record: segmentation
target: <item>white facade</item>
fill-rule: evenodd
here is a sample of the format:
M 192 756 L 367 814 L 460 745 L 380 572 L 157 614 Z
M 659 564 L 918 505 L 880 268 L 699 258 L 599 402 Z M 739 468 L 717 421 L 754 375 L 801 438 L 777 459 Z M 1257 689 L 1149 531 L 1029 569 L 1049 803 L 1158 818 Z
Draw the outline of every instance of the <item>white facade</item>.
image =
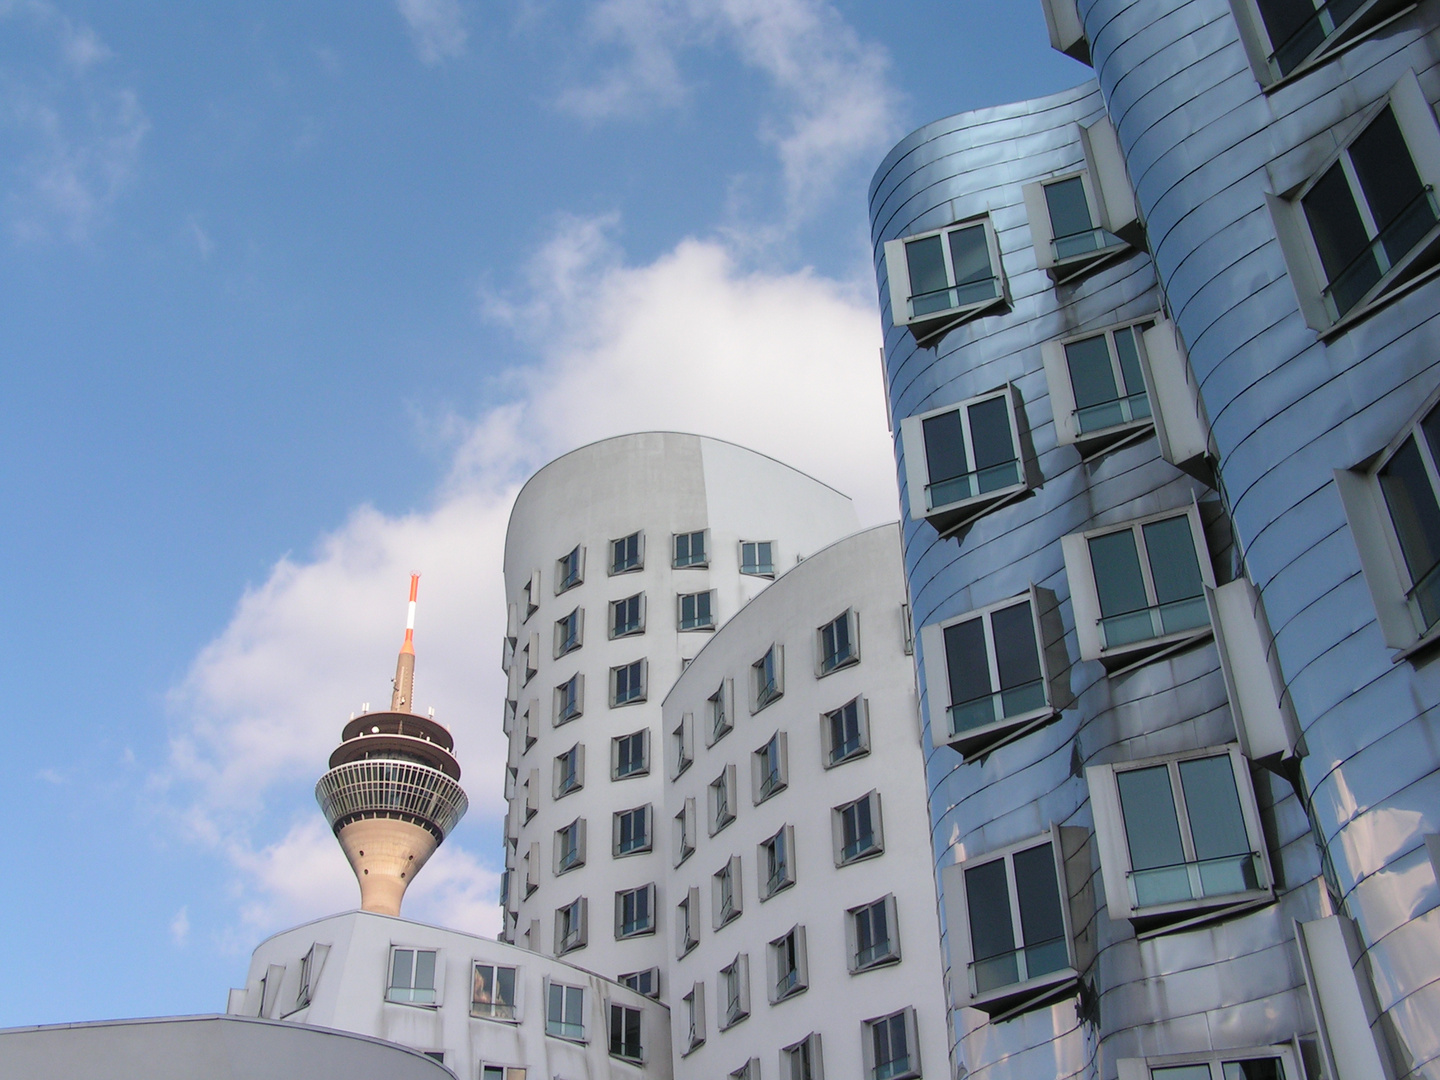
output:
M 919 722 L 898 529 L 890 524 L 857 533 L 805 559 L 739 612 L 695 658 L 664 702 L 666 784 L 663 817 L 668 931 L 661 942 L 667 953 L 677 1078 L 742 1076 L 947 1076 L 947 1018 Z M 792 1071 L 790 1056 L 809 1041 L 811 1072 Z M 886 1020 L 895 1026 L 880 1033 L 878 1058 L 874 1027 Z
M 502 659 L 509 678 L 505 718 L 510 744 L 507 778 L 505 938 L 521 946 L 566 958 L 611 977 L 632 976 L 631 984 L 661 995 L 661 971 L 671 954 L 664 842 L 661 699 L 717 627 L 799 560 L 857 529 L 858 520 L 848 497 L 770 458 L 722 441 L 676 433 L 645 433 L 609 439 L 574 451 L 541 469 L 518 495 L 507 534 L 504 572 L 510 619 Z
M 269 937 L 253 953 L 244 988 L 231 990 L 227 1013 L 354 1032 L 410 1047 L 439 1059 L 461 1080 L 667 1080 L 672 1074 L 668 1010 L 661 1004 L 572 965 L 485 938 L 375 913 L 355 911 L 307 923 Z

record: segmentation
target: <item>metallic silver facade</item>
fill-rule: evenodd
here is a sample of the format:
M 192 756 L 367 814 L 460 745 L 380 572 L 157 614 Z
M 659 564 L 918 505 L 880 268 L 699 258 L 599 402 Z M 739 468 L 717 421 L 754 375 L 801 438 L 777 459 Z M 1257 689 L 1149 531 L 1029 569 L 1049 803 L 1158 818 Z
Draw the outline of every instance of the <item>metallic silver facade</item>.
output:
M 900 420 L 1014 383 L 1041 480 L 1028 496 L 985 514 L 952 540 L 906 514 L 903 537 L 918 645 L 920 628 L 1038 587 L 1062 630 L 1069 696 L 1057 720 L 971 763 L 932 737 L 934 689 L 921 683 L 936 871 L 1061 825 L 1094 828 L 1084 767 L 1230 743 L 1237 737 L 1214 643 L 1201 644 L 1117 677 L 1080 657 L 1059 537 L 1200 500 L 1217 582 L 1244 575 L 1259 589 L 1304 741 L 1297 769 L 1251 769 L 1277 888 L 1275 902 L 1200 927 L 1138 939 L 1127 920 L 1108 917 L 1095 844 L 1088 853 L 1095 899 L 1094 952 L 1075 995 L 999 1022 L 966 1007 L 952 1011 L 956 1063 L 974 1076 L 1116 1077 L 1118 1059 L 1313 1042 L 1316 1029 L 1294 925 L 1338 911 L 1354 919 L 1380 1018 L 1375 1026 L 1399 1076 L 1440 1076 L 1440 893 L 1424 839 L 1440 830 L 1440 744 L 1434 718 L 1440 687 L 1433 651 L 1397 661 L 1383 640 L 1332 475 L 1383 450 L 1440 382 L 1440 286 L 1431 280 L 1325 341 L 1304 322 L 1265 203 L 1278 175 L 1321 135 L 1380 98 L 1409 67 L 1432 104 L 1440 97 L 1436 39 L 1440 3 L 1424 2 L 1331 59 L 1267 91 L 1255 80 L 1228 0 L 1078 0 L 1097 79 L 1070 92 L 930 123 L 901 142 L 881 164 L 871 190 L 871 216 L 900 483 L 907 484 Z M 1040 354 L 1041 342 L 1164 310 L 1178 325 L 1210 424 L 1217 461 L 1213 489 L 1167 464 L 1151 437 L 1083 462 L 1073 446 L 1058 446 Z M 1109 115 L 1144 217 L 1149 248 L 1059 287 L 1037 267 L 1021 187 L 1083 166 L 1076 126 Z M 891 318 L 884 244 L 988 212 L 995 226 L 1012 302 L 922 345 Z M 967 978 L 946 926 L 951 982 Z

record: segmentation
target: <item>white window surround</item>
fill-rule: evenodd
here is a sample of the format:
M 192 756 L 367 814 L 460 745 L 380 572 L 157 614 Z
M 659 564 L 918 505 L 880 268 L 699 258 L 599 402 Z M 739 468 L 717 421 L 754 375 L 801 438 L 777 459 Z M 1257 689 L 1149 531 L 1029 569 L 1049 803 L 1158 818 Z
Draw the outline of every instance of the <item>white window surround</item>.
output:
M 676 905 L 676 922 L 675 926 L 677 958 L 683 958 L 699 944 L 700 897 L 698 887 L 693 886 L 688 888 L 685 897 Z
M 1231 910 L 1269 902 L 1273 896 L 1273 876 L 1248 762 L 1236 744 L 1141 760 L 1090 766 L 1085 769 L 1110 919 L 1132 918 L 1140 932 L 1178 929 Z M 1159 813 L 1137 803 L 1133 812 L 1148 826 L 1146 833 L 1132 839 L 1127 829 L 1119 777 L 1161 767 L 1168 771 L 1168 789 L 1155 772 L 1135 779 L 1136 790 L 1144 782 L 1147 793 L 1169 798 Z M 1215 768 L 1197 764 L 1220 759 L 1227 761 L 1234 788 L 1202 789 L 1198 778 L 1190 807 L 1180 767 L 1195 763 L 1194 773 Z M 1157 852 L 1161 846 L 1178 849 L 1179 859 L 1132 871 L 1132 844 L 1137 842 Z M 1206 849 L 1216 845 L 1232 847 L 1241 839 L 1246 850 L 1211 853 Z M 1243 838 L 1220 833 L 1243 831 Z M 1165 828 L 1173 823 L 1178 833 Z M 1197 837 L 1196 824 L 1204 827 Z
M 707 787 L 708 815 L 709 835 L 712 837 L 734 822 L 737 810 L 737 772 L 735 763 L 729 763 L 724 766 L 721 772 Z
M 820 720 L 821 726 L 822 765 L 826 770 L 870 754 L 870 727 L 868 699 L 862 696 L 853 699 L 838 708 L 821 714 Z
M 611 738 L 611 778 L 618 781 L 648 775 L 650 771 L 650 731 L 648 727 L 640 730 Z
M 670 757 L 670 778 L 675 781 L 694 763 L 694 723 L 693 714 L 687 712 L 682 715 L 678 724 L 671 729 L 669 737 Z
M 532 698 L 527 701 L 522 718 L 523 742 L 523 749 L 526 753 L 539 738 L 539 721 L 538 717 L 539 709 L 538 699 Z
M 1325 338 L 1337 333 L 1403 292 L 1402 286 L 1426 280 L 1435 267 L 1435 255 L 1440 249 L 1440 218 L 1403 253 L 1385 253 L 1376 280 L 1361 291 L 1365 276 L 1342 282 L 1338 292 L 1326 271 L 1302 202 L 1338 164 L 1349 188 L 1355 211 L 1372 242 L 1361 254 L 1375 251 L 1377 226 L 1348 151 L 1389 106 L 1416 171 L 1433 219 L 1438 206 L 1434 189 L 1440 185 L 1440 125 L 1413 72 L 1408 70 L 1391 88 L 1386 96 L 1356 117 L 1316 137 L 1316 146 L 1339 144 L 1337 148 L 1316 167 L 1297 179 L 1271 168 L 1273 192 L 1265 196 L 1298 303 L 1307 324 Z
M 1331 59 L 1346 47 L 1363 39 L 1397 15 L 1405 13 L 1415 6 L 1414 0 L 1367 0 L 1337 26 L 1333 18 L 1321 13 L 1322 4 L 1317 4 L 1316 17 L 1301 27 L 1287 28 L 1289 34 L 1276 41 L 1266 22 L 1263 11 L 1273 6 L 1263 0 L 1229 0 L 1252 69 L 1258 82 L 1268 91 Z
M 583 788 L 584 778 L 585 745 L 579 742 L 555 758 L 552 791 L 552 798 L 557 800 Z
M 538 609 L 542 585 L 542 576 L 540 570 L 533 570 L 529 579 L 522 588 L 522 599 L 523 619 L 527 621 Z
M 638 1066 L 646 1062 L 643 1039 L 643 1010 L 616 1002 L 606 1002 L 606 1012 L 609 1018 L 610 1037 L 609 1044 L 609 1055 L 618 1059 Z
M 1085 64 L 1090 65 L 1089 44 L 1078 11 L 1076 0 L 1041 0 L 1051 47 Z
M 682 533 L 672 534 L 672 569 L 704 568 L 709 567 L 710 531 L 705 529 Z M 695 541 L 695 537 L 699 538 L 698 549 Z
M 654 882 L 639 887 L 615 892 L 615 916 L 614 935 L 616 940 L 625 940 L 636 937 L 654 935 L 657 926 L 656 889 Z
M 557 660 L 563 656 L 580 648 L 583 644 L 584 608 L 578 606 L 568 614 L 557 620 L 555 624 L 553 658 Z
M 686 1056 L 702 1045 L 706 1038 L 705 1013 L 705 985 L 703 981 L 698 981 L 693 984 L 691 991 L 681 999 L 685 1010 L 686 1029 L 682 1052 L 682 1056 Z
M 642 806 L 614 812 L 612 816 L 612 857 L 619 858 L 651 852 L 653 845 L 653 815 L 651 803 Z
M 583 583 L 584 579 L 585 553 L 586 549 L 583 545 L 578 545 L 564 556 L 556 560 L 555 577 L 555 594 L 559 595 L 564 592 Z
M 539 768 L 532 768 L 523 783 L 524 805 L 525 818 L 527 822 L 537 814 L 539 809 Z
M 898 963 L 901 959 L 897 908 L 894 894 L 890 893 L 876 900 L 848 909 L 846 913 L 847 967 L 851 975 Z
M 1113 675 L 1211 635 L 1203 588 L 1215 588 L 1213 568 L 1197 503 L 1192 500 L 1189 506 L 1166 511 L 1114 525 L 1062 537 L 1062 547 L 1081 660 L 1101 660 Z M 1146 605 L 1107 617 L 1116 627 L 1109 636 L 1116 640 L 1111 645 L 1102 630 L 1102 607 L 1091 555 L 1091 541 L 1132 530 Z M 1178 518 L 1187 519 L 1201 587 L 1197 595 L 1166 600 L 1156 590 L 1149 549 L 1144 546 L 1145 528 Z M 1189 567 L 1181 567 L 1182 577 Z
M 752 1057 L 741 1066 L 728 1074 L 729 1080 L 761 1080 L 760 1063 L 758 1058 Z
M 1279 663 L 1275 645 L 1261 597 L 1247 578 L 1242 577 L 1207 592 L 1211 620 L 1232 713 L 1243 754 L 1255 762 L 1296 757 L 1303 745 L 1298 723 Z
M 1115 132 L 1108 119 L 1102 118 L 1089 129 L 1077 126 L 1078 138 L 1085 155 L 1084 167 L 1028 184 L 1022 188 L 1037 265 L 1048 273 L 1057 284 L 1069 281 L 1115 258 L 1131 252 L 1143 236 L 1138 210 Z M 1083 202 L 1084 230 L 1055 235 L 1057 201 L 1079 195 Z M 1067 225 L 1079 225 L 1078 217 Z M 1072 214 L 1081 207 L 1071 206 Z
M 797 924 L 783 934 L 767 943 L 767 977 L 768 999 L 772 1005 L 802 993 L 808 988 L 808 967 L 805 926 Z
M 525 873 L 525 897 L 531 895 L 539 887 L 540 841 L 531 841 L 528 851 L 523 858 Z
M 677 632 L 708 632 L 716 629 L 717 590 L 710 590 L 697 593 L 677 593 Z
M 646 624 L 646 595 L 643 591 L 630 596 L 611 601 L 608 606 L 607 633 L 610 640 L 644 633 Z
M 642 659 L 610 668 L 610 707 L 617 708 L 637 704 L 647 700 L 648 688 L 648 659 Z
M 525 649 L 523 670 L 522 685 L 527 685 L 538 674 L 540 657 L 540 636 L 539 631 L 532 631 Z
M 554 842 L 553 873 L 557 877 L 586 864 L 586 819 L 578 816 L 575 820 L 556 830 Z
M 1375 1014 L 1373 990 L 1364 976 L 1364 945 L 1353 922 L 1340 914 L 1294 924 L 1296 941 L 1311 1008 L 1317 1022 L 1317 1032 L 1324 1076 L 1348 1080 L 1387 1080 L 1394 1075 L 1386 1034 L 1381 1024 L 1372 1029 L 1369 1018 Z M 1286 1077 L 1304 1076 L 1298 1069 Z
M 506 1023 L 519 1023 L 523 1020 L 522 1007 L 524 999 L 523 968 L 496 964 L 492 962 L 473 961 L 471 1002 L 469 1016 Z
M 609 557 L 607 565 L 608 572 L 611 576 L 643 570 L 645 561 L 645 532 L 641 530 L 609 541 Z
M 951 988 L 954 1006 L 979 1008 L 999 1018 L 1051 1001 L 1057 993 L 1069 992 L 1079 977 L 1060 828 L 1053 826 L 1047 832 L 942 868 L 941 882 L 951 946 L 957 957 Z M 985 883 L 992 889 L 1003 888 L 1008 907 L 998 920 L 989 902 L 994 896 L 977 896 L 987 917 L 985 926 L 972 926 L 971 887 L 981 888 L 979 875 L 1000 875 Z M 1012 948 L 976 959 L 976 932 L 1006 939 L 988 944 L 1007 944 Z M 1042 874 L 1047 870 L 1054 876 L 1036 878 L 1037 863 Z M 1050 935 L 1034 942 L 1028 936 Z M 1017 855 L 1024 861 L 1019 869 L 1015 863 Z M 1056 907 L 1061 922 L 1055 926 Z
M 619 975 L 617 981 L 628 988 L 647 997 L 659 1000 L 660 972 L 658 966 L 642 970 Z
M 1014 740 L 1057 716 L 1039 616 L 1040 600 L 1033 584 L 1028 592 L 946 620 L 920 627 L 925 681 L 930 713 L 931 737 L 936 745 L 949 745 L 968 760 Z M 946 633 L 982 647 L 987 683 L 981 688 L 976 681 L 961 701 L 953 700 L 952 671 L 959 673 L 963 663 L 961 656 L 950 658 Z M 1025 637 L 1023 631 L 1027 623 L 1031 636 Z
M 908 328 L 920 344 L 960 324 L 1009 303 L 1010 299 L 995 228 L 988 213 L 884 243 L 884 252 L 893 326 Z M 912 254 L 926 263 L 926 280 L 913 281 Z M 957 250 L 966 261 L 962 267 L 956 267 Z
M 945 538 L 979 517 L 1025 494 L 1032 487 L 1021 441 L 1017 414 L 1021 407 L 1018 390 L 1008 383 L 991 391 L 902 419 L 900 424 L 910 518 L 915 521 L 928 521 Z M 1007 457 L 1000 457 L 997 437 L 1005 432 L 1008 428 Z M 985 459 L 977 460 L 975 433 L 979 426 Z M 959 432 L 954 432 L 950 414 L 958 416 Z M 932 473 L 943 469 L 948 474 L 932 479 Z M 935 436 L 927 441 L 927 432 Z
M 782 826 L 778 831 L 757 845 L 757 885 L 759 897 L 762 903 L 796 883 L 794 827 L 788 824 Z
M 739 856 L 731 856 L 722 868 L 712 876 L 711 890 L 712 930 L 718 930 L 742 914 L 742 895 L 741 862 Z
M 875 789 L 859 798 L 832 808 L 832 832 L 834 863 L 837 868 L 881 855 L 884 851 L 884 841 L 880 793 Z
M 1432 493 L 1440 497 L 1440 455 L 1430 443 L 1423 425 L 1433 412 L 1440 421 L 1440 391 L 1431 394 L 1382 451 L 1351 469 L 1335 470 L 1334 477 L 1386 645 L 1398 651 L 1394 659 L 1400 659 L 1440 639 L 1440 573 L 1421 567 L 1419 581 L 1410 567 L 1381 483 L 1381 476 L 1403 455 L 1417 481 L 1422 473 Z M 1419 542 L 1432 540 L 1417 533 L 1412 542 L 1416 556 L 1422 555 Z M 1419 483 L 1420 495 L 1424 494 L 1424 483 Z M 1431 543 L 1440 547 L 1440 536 Z
M 544 999 L 546 1004 L 546 1032 L 548 1036 L 584 1043 L 586 1039 L 585 1006 L 585 988 L 552 981 L 548 975 L 543 978 Z M 539 944 L 531 941 L 532 950 Z
M 1278 1061 L 1280 1075 L 1273 1080 L 1304 1080 L 1305 1072 L 1299 1067 L 1293 1044 L 1280 1044 L 1270 1046 L 1189 1054 L 1154 1056 L 1139 1058 L 1121 1058 L 1116 1061 L 1118 1080 L 1198 1080 L 1198 1066 L 1208 1067 L 1210 1080 L 1226 1080 L 1229 1073 L 1223 1066 L 1231 1063 L 1254 1062 L 1259 1063 L 1268 1059 Z
M 822 626 L 817 628 L 815 637 L 816 653 L 815 673 L 817 678 L 822 678 L 844 668 L 859 663 L 861 658 L 857 610 L 849 608 Z
M 437 1008 L 444 1004 L 442 992 L 445 984 L 445 971 L 444 958 L 439 950 L 396 943 L 391 945 L 385 1002 L 432 1008 Z
M 687 797 L 680 812 L 675 815 L 673 836 L 675 849 L 674 865 L 677 867 L 685 862 L 695 851 L 696 827 L 696 800 L 692 797 Z
M 711 694 L 707 700 L 705 708 L 705 743 L 707 747 L 712 747 L 733 729 L 735 716 L 734 695 L 734 680 L 727 677 L 722 680 L 715 693 Z
M 751 754 L 752 805 L 758 805 L 785 789 L 788 785 L 788 737 L 785 731 L 777 731 Z
M 784 645 L 775 642 L 750 668 L 750 711 L 752 715 L 758 713 L 784 695 Z M 733 718 L 733 706 L 728 713 Z M 733 689 L 731 695 L 733 705 Z
M 774 541 L 743 541 L 739 542 L 740 554 L 740 563 L 739 572 L 743 575 L 773 578 L 775 574 Z
M 585 677 L 583 672 L 578 672 L 555 688 L 552 725 L 558 727 L 583 715 L 584 707 L 584 683 Z
M 719 986 L 720 990 L 718 1029 L 723 1032 L 748 1017 L 750 1012 L 749 959 L 748 954 L 740 953 L 730 963 L 720 970 Z
M 822 1045 L 822 1035 L 817 1032 L 813 1032 L 800 1041 L 783 1047 L 779 1053 L 780 1076 L 787 1080 L 824 1080 Z
M 914 1007 L 907 1007 L 899 1011 L 885 1016 L 868 1019 L 862 1022 L 862 1052 L 865 1080 L 907 1080 L 921 1076 L 918 1033 Z M 885 1058 L 880 1052 L 882 1045 L 889 1054 Z
M 586 946 L 588 939 L 588 898 L 581 896 L 570 903 L 555 910 L 555 955 L 560 956 Z

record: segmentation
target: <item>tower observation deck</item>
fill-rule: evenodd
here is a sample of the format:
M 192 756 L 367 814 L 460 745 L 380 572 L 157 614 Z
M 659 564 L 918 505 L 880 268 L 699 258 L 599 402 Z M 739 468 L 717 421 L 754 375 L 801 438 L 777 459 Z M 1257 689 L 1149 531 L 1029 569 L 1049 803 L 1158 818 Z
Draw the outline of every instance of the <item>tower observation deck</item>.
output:
M 461 774 L 449 732 L 433 719 L 412 713 L 414 669 L 413 630 L 418 578 L 413 574 L 405 638 L 398 661 L 390 711 L 353 717 L 343 728 L 342 741 L 329 758 L 329 769 L 317 783 L 315 795 L 361 886 L 361 910 L 398 916 L 405 889 L 468 809 L 468 798 L 458 782 Z

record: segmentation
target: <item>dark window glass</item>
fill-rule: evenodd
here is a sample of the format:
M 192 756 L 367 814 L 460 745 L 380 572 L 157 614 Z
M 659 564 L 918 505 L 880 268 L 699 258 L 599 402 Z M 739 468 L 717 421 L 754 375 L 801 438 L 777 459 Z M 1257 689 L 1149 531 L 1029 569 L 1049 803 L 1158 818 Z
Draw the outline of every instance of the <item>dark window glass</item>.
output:
M 990 265 L 989 248 L 984 226 L 979 224 L 951 231 L 948 235 L 957 296 L 952 306 L 961 306 L 994 297 L 993 272 Z
M 1025 961 L 1024 978 L 1035 978 L 1067 967 L 1069 962 L 1055 861 L 1051 845 L 1047 843 L 1015 854 L 1013 860 Z
M 922 422 L 927 462 L 927 474 L 932 489 L 948 481 L 965 476 L 969 471 L 965 440 L 959 410 L 927 418 Z M 932 500 L 933 506 L 943 500 Z
M 1004 716 L 1013 716 L 1045 705 L 1045 695 L 1030 603 L 1029 601 L 992 612 L 991 621 L 1001 693 L 1001 710 Z
M 1043 190 L 1045 195 L 1053 233 L 1054 252 L 1057 259 L 1064 259 L 1094 251 L 1103 246 L 1099 230 L 1095 229 L 1089 210 L 1082 179 L 1078 176 L 1044 185 Z
M 944 263 L 943 242 L 939 234 L 908 242 L 905 246 L 909 275 L 913 315 L 918 316 L 948 309 L 954 305 L 950 302 L 947 276 Z
M 980 993 L 1018 981 L 1018 968 L 1014 957 L 1015 941 L 1005 863 L 1002 858 L 965 870 L 965 887 L 968 909 L 973 959 L 973 982 L 976 993 Z
M 983 493 L 1014 485 L 1020 478 L 1016 467 L 1017 456 L 1012 439 L 1007 403 L 1003 397 L 994 397 L 970 406 L 968 411 L 979 492 Z
M 1369 247 L 1369 238 L 1341 164 L 1337 163 L 1326 171 L 1301 200 L 1303 208 L 1334 298 L 1335 308 L 1341 313 L 1349 310 L 1381 277 L 1381 269 Z
M 1210 896 L 1241 892 L 1256 888 L 1258 884 L 1232 766 L 1228 755 L 1180 762 L 1179 770 L 1198 870 L 1201 895 Z
M 1285 1080 L 1284 1072 L 1279 1058 L 1270 1057 L 1224 1062 L 1222 1068 L 1223 1080 Z
M 1135 901 L 1140 906 L 1191 898 L 1185 867 L 1185 858 L 1168 768 L 1160 765 L 1120 772 L 1117 779 L 1131 864 Z

